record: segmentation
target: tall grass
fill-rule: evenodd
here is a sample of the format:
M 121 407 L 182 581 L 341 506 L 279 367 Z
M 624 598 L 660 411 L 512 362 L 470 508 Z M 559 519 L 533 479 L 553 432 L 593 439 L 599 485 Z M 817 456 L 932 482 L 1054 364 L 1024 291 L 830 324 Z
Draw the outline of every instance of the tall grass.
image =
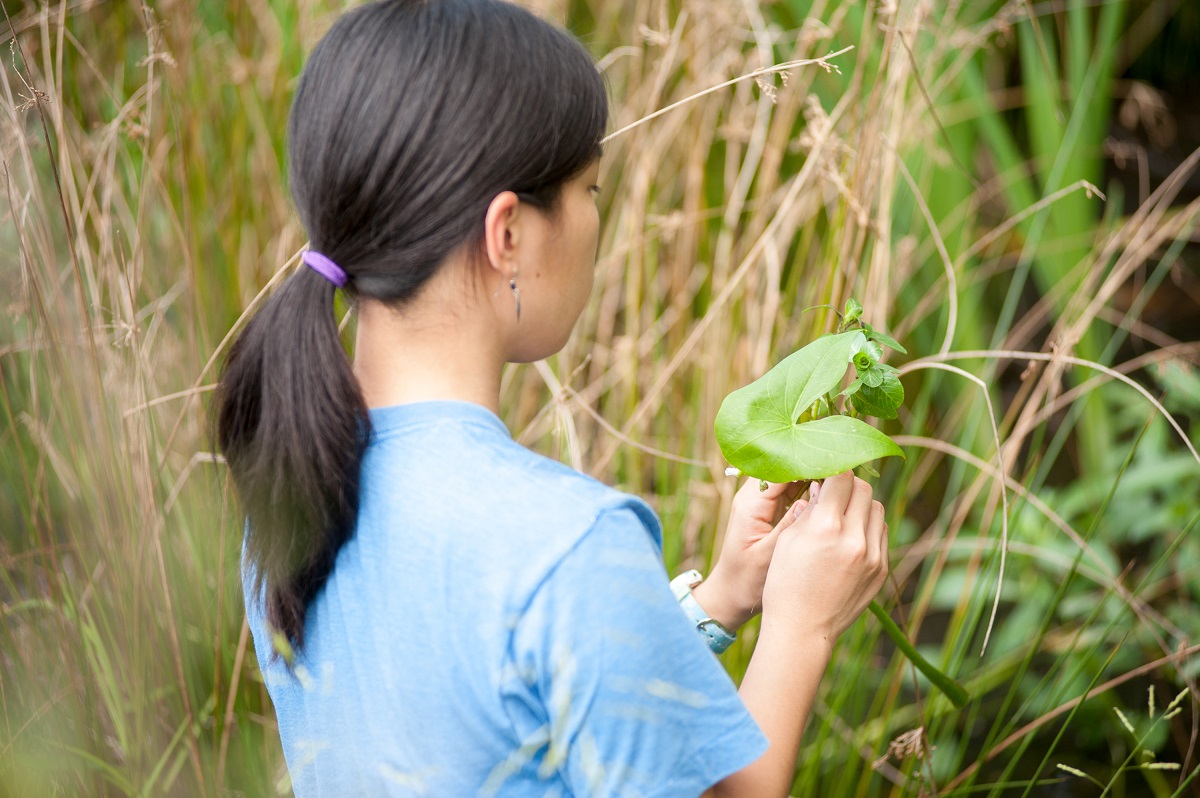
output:
M 859 297 L 870 321 L 902 338 L 908 413 L 887 428 L 908 450 L 907 462 L 885 464 L 877 482 L 892 528 L 894 581 L 883 602 L 924 653 L 968 684 L 975 699 L 958 711 L 916 677 L 866 617 L 841 642 L 810 724 L 793 791 L 800 796 L 1095 794 L 1196 795 L 1200 479 L 1195 432 L 1200 410 L 1199 344 L 1150 327 L 1141 309 L 1173 291 L 1200 217 L 1200 202 L 1180 199 L 1196 153 L 1128 215 L 1101 173 L 1121 32 L 1157 9 L 1118 2 L 813 2 L 676 4 L 653 0 L 577 0 L 540 9 L 575 29 L 598 57 L 612 87 L 616 131 L 676 102 L 678 106 L 611 139 L 601 172 L 603 230 L 594 297 L 567 349 L 549 361 L 505 372 L 504 415 L 520 441 L 651 500 L 665 521 L 667 567 L 709 566 L 735 489 L 713 440 L 712 421 L 722 397 L 834 323 L 818 305 Z M 18 12 L 3 84 L 3 176 L 0 465 L 0 793 L 16 795 L 93 794 L 264 795 L 288 789 L 272 713 L 243 625 L 238 570 L 241 524 L 208 432 L 207 395 L 229 333 L 295 259 L 304 237 L 285 199 L 282 130 L 295 75 L 337 4 L 253 1 L 243 4 L 61 4 Z M 751 626 L 724 660 L 738 678 L 754 646 Z M 746 78 L 698 97 L 704 90 L 795 58 L 818 62 Z

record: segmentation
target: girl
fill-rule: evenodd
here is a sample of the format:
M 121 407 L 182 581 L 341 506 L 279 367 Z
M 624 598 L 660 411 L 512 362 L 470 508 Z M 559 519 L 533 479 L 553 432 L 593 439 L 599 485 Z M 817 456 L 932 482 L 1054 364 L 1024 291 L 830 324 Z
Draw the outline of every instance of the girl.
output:
M 819 496 L 791 505 L 797 485 L 739 491 L 720 561 L 707 580 L 688 574 L 670 586 L 661 561 L 661 528 L 649 506 L 515 444 L 498 415 L 502 366 L 545 358 L 562 348 L 589 296 L 599 220 L 593 198 L 607 116 L 605 85 L 585 50 L 568 34 L 501 0 L 386 0 L 345 13 L 315 48 L 298 85 L 288 127 L 290 186 L 312 246 L 303 263 L 253 318 L 231 349 L 217 398 L 218 438 L 248 518 L 244 563 L 247 613 L 296 795 L 501 796 L 783 796 L 790 784 L 801 731 L 834 641 L 877 592 L 886 570 L 886 526 L 868 485 L 846 474 L 826 480 Z M 714 655 L 760 607 L 763 628 L 739 693 Z M 332 299 L 339 287 L 354 300 L 359 321 L 353 366 L 340 345 Z

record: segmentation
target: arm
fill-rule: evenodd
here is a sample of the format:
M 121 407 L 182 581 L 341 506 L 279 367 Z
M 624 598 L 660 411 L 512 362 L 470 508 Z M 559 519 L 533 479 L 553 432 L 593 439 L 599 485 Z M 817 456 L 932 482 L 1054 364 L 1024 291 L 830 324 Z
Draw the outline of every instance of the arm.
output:
M 764 617 L 764 627 L 739 691 L 740 696 L 770 742 L 769 750 L 751 765 L 721 781 L 705 794 L 717 798 L 732 796 L 786 796 L 792 783 L 803 730 L 832 650 L 832 641 L 805 637 L 786 625 L 768 625 Z
M 556 771 L 577 795 L 615 795 L 630 792 L 688 798 L 759 758 L 768 745 L 722 664 L 713 656 L 679 606 L 666 581 L 659 547 L 642 519 L 628 508 L 608 509 L 547 574 L 515 621 L 504 700 L 521 709 L 514 720 L 517 738 L 537 749 L 547 743 L 536 766 L 545 777 Z
M 786 797 L 792 781 L 802 733 L 837 637 L 854 621 L 881 587 L 887 572 L 887 532 L 882 505 L 871 500 L 870 486 L 847 473 L 829 478 L 813 503 L 799 506 L 792 522 L 779 531 L 763 592 L 763 623 L 757 645 L 738 694 L 770 742 L 769 750 L 752 764 L 722 780 L 703 795 L 713 798 Z M 725 600 L 710 587 L 709 598 L 717 608 Z

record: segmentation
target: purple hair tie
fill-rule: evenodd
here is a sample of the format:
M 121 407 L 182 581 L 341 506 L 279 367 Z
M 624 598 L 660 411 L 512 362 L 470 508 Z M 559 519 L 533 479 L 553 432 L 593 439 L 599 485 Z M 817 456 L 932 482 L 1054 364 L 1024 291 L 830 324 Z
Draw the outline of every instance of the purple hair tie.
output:
M 309 250 L 302 253 L 302 261 L 308 266 L 321 275 L 334 285 L 342 288 L 347 283 L 348 277 L 345 271 L 325 255 L 315 251 Z

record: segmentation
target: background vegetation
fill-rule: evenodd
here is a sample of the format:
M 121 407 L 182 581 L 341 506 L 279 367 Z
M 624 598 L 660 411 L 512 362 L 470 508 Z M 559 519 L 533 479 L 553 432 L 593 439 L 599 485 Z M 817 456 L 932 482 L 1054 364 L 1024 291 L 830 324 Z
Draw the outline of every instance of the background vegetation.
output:
M 611 81 L 615 131 L 676 103 L 684 104 L 612 138 L 601 169 L 603 234 L 595 293 L 571 343 L 557 358 L 505 373 L 504 415 L 519 440 L 650 500 L 665 520 L 667 568 L 708 567 L 734 490 L 712 436 L 720 399 L 837 322 L 817 305 L 859 297 L 870 321 L 902 340 L 907 411 L 884 428 L 905 446 L 908 461 L 884 461 L 877 484 L 891 516 L 894 582 L 880 600 L 923 652 L 971 689 L 972 702 L 958 711 L 916 676 L 867 616 L 839 644 L 797 767 L 794 795 L 1198 795 L 1200 591 L 1200 372 L 1199 178 L 1200 7 L 1188 0 L 795 0 L 700 3 L 677 0 L 547 0 L 534 7 L 582 36 Z M 265 795 L 289 791 L 271 710 L 246 634 L 237 570 L 241 525 L 208 433 L 207 400 L 228 335 L 288 268 L 305 241 L 286 196 L 283 124 L 303 57 L 342 5 L 321 0 L 4 3 L 10 15 L 0 105 L 0 297 L 0 795 Z M 737 678 L 754 647 L 752 626 L 724 659 Z M 794 58 L 816 62 L 761 73 Z

